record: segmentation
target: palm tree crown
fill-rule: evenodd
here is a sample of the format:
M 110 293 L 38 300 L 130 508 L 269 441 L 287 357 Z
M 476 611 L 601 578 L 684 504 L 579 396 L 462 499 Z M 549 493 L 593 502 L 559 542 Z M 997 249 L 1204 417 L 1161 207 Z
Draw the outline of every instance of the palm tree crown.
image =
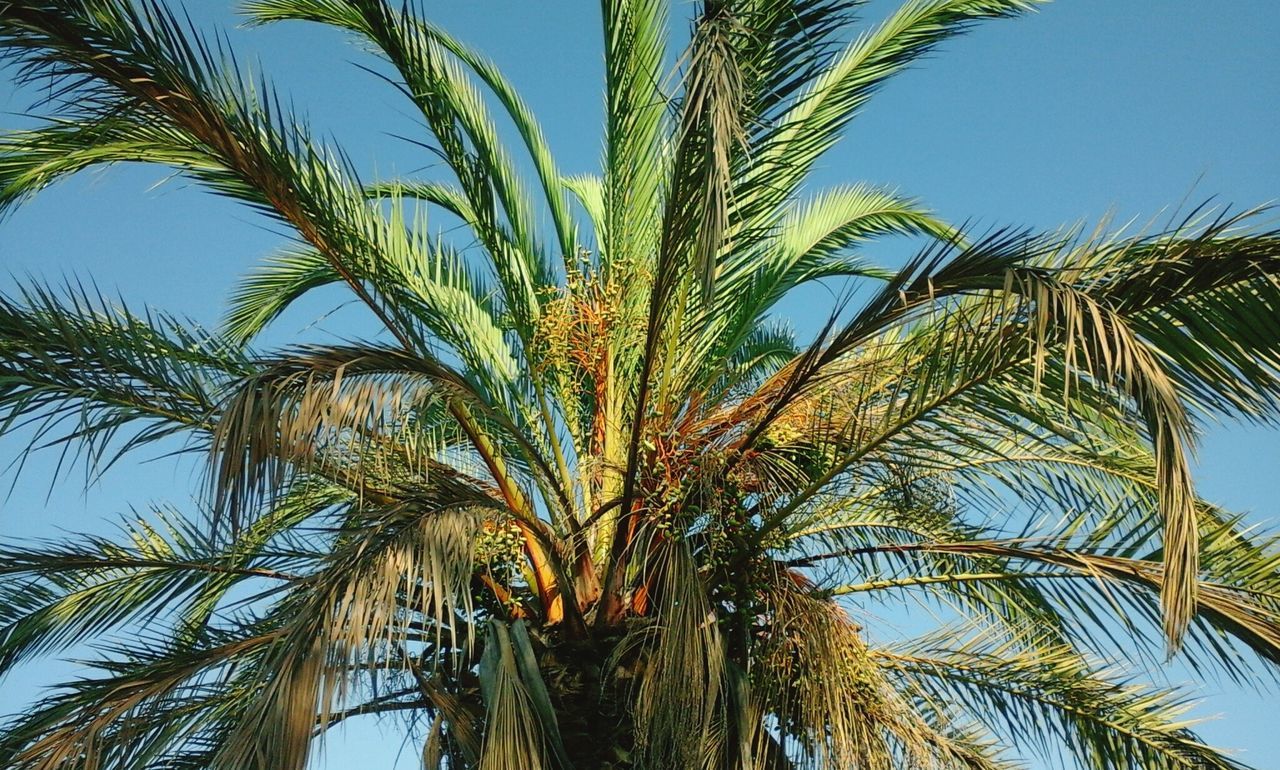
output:
M 0 136 L 0 206 L 10 207 L 64 176 L 95 165 L 133 160 L 166 165 L 288 228 L 295 241 L 242 280 L 221 329 L 208 333 L 176 317 L 33 284 L 0 301 L 0 432 L 23 424 L 99 463 L 171 438 L 208 458 L 209 498 L 201 516 L 155 513 L 117 538 L 0 545 L 0 672 L 98 640 L 96 669 L 0 727 L 0 762 L 11 768 L 305 768 L 316 737 L 351 717 L 397 717 L 419 738 L 426 768 L 993 768 L 1017 766 L 1017 748 L 1055 746 L 1092 768 L 1241 768 L 1186 729 L 1182 695 L 1130 677 L 1156 647 L 1247 683 L 1280 664 L 1280 548 L 1194 493 L 1187 462 L 1200 419 L 1225 415 L 1273 422 L 1280 414 L 1280 236 L 1241 218 L 1199 212 L 1171 231 L 1135 237 L 964 231 L 940 221 L 911 199 L 863 184 L 806 192 L 812 167 L 885 80 L 976 22 L 1031 11 L 1033 0 L 913 0 L 872 28 L 852 27 L 857 0 L 702 0 L 692 9 L 688 42 L 671 43 L 665 0 L 602 0 L 606 88 L 602 174 L 562 175 L 530 110 L 493 64 L 406 5 L 385 0 L 248 0 L 253 23 L 304 20 L 345 28 L 382 57 L 423 120 L 448 177 L 366 181 L 216 39 L 152 0 L 0 0 L 0 47 L 24 79 L 48 85 L 42 125 Z M 261 350 L 253 340 L 300 296 L 330 284 L 346 288 L 380 325 L 375 338 Z M 854 287 L 813 340 L 799 345 L 770 312 L 793 288 L 834 277 Z M 873 602 L 920 602 L 946 608 L 937 632 L 905 641 L 877 625 Z M 870 265 L 858 247 L 885 234 L 914 236 L 925 245 L 898 270 Z M 464 226 L 441 235 L 426 228 L 426 211 Z M 516 152 L 500 142 L 496 120 L 511 122 Z

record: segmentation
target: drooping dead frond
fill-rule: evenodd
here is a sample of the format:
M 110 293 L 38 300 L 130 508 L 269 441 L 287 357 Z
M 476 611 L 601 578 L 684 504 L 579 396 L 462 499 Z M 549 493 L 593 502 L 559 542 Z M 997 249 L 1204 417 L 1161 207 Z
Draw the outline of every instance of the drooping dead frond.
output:
M 555 717 L 528 633 L 521 620 L 509 626 L 496 620 L 490 622 L 484 653 L 479 664 L 480 683 L 487 710 L 483 753 L 479 765 L 482 770 L 517 770 L 521 768 L 571 767 L 560 737 Z
M 810 767 L 921 768 L 990 768 L 998 765 L 952 725 L 932 725 L 920 719 L 889 685 L 852 618 L 797 573 L 778 572 L 769 583 L 762 601 L 764 627 L 759 630 L 758 667 L 753 678 L 764 709 L 776 717 L 784 749 Z M 757 740 L 769 740 L 762 734 Z
M 676 542 L 660 546 L 661 556 L 647 568 L 656 570 L 657 604 L 653 625 L 640 630 L 643 667 L 636 697 L 637 751 L 644 762 L 660 766 L 700 767 L 722 753 L 721 734 L 712 728 L 723 722 L 725 703 L 726 651 L 716 616 L 686 544 Z
M 404 670 L 410 665 L 406 651 L 416 646 L 429 671 L 438 667 L 455 673 L 472 664 L 477 631 L 470 626 L 472 556 L 483 519 L 472 511 L 423 512 L 407 507 L 374 511 L 372 520 L 354 517 L 351 532 L 340 540 L 324 569 L 281 601 L 283 620 L 260 671 L 252 699 L 244 704 L 245 717 L 211 763 L 212 768 L 274 767 L 303 769 L 317 725 L 323 728 L 335 718 L 355 683 L 347 673 L 354 667 L 368 666 Z M 413 631 L 420 622 L 431 631 L 423 638 Z

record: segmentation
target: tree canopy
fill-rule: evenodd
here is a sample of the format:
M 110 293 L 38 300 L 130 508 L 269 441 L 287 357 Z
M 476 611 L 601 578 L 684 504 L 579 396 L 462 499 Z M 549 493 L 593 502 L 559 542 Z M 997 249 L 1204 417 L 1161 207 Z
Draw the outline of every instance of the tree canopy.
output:
M 1196 494 L 1187 460 L 1204 420 L 1234 416 L 1274 425 L 1280 414 L 1280 237 L 1256 216 L 1197 209 L 1168 231 L 1128 234 L 971 229 L 942 221 L 915 199 L 862 183 L 811 190 L 813 167 L 885 81 L 975 24 L 1033 11 L 1031 0 L 910 0 L 879 24 L 858 26 L 856 0 L 705 0 L 688 9 L 688 38 L 673 41 L 662 0 L 603 0 L 605 144 L 599 175 L 563 175 L 532 111 L 490 60 L 430 22 L 429 8 L 380 0 L 248 0 L 242 10 L 254 25 L 298 20 L 340 27 L 377 55 L 424 125 L 423 146 L 448 173 L 369 180 L 220 38 L 152 0 L 0 0 L 0 48 L 24 83 L 42 83 L 41 124 L 0 135 L 0 208 L 9 209 L 71 173 L 122 161 L 164 165 L 290 232 L 292 242 L 243 278 L 217 330 L 77 288 L 30 283 L 0 299 L 0 433 L 23 429 L 98 466 L 174 443 L 203 460 L 208 486 L 196 511 L 161 510 L 124 522 L 122 536 L 0 543 L 0 675 L 41 657 L 95 652 L 88 672 L 0 726 L 0 762 L 11 768 L 302 770 L 326 730 L 355 717 L 397 718 L 419 743 L 426 768 L 1006 768 L 1036 750 L 1090 768 L 1243 768 L 1199 740 L 1184 721 L 1185 693 L 1150 682 L 1164 655 L 1249 686 L 1270 681 L 1280 663 L 1280 545 Z M 265 349 L 259 335 L 302 297 L 321 287 L 341 287 L 379 325 L 377 335 Z M 835 279 L 848 286 L 813 339 L 797 340 L 775 310 L 798 287 Z M 908 639 L 877 621 L 884 603 L 929 608 L 939 627 Z M 884 236 L 915 237 L 921 250 L 901 265 L 877 264 L 867 248 Z M 461 224 L 445 233 L 427 227 L 427 216 Z

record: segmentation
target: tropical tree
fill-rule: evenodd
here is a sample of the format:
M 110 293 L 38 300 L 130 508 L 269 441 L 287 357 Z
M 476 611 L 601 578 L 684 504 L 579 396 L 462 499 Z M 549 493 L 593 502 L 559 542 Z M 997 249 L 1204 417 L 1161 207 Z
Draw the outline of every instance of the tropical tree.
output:
M 562 175 L 529 108 L 489 61 L 407 6 L 382 0 L 249 0 L 244 9 L 255 24 L 301 19 L 346 29 L 377 54 L 422 118 L 449 176 L 367 182 L 230 52 L 161 5 L 141 0 L 0 0 L 0 44 L 23 81 L 43 85 L 43 124 L 0 137 L 0 204 L 8 208 L 63 177 L 95 165 L 134 160 L 165 165 L 291 231 L 294 242 L 244 278 L 216 332 L 154 310 L 135 312 L 90 290 L 29 284 L 0 300 L 0 425 L 79 452 L 97 468 L 145 448 L 206 456 L 209 493 L 198 514 L 161 511 L 125 523 L 124 537 L 10 543 L 0 548 L 0 671 L 97 644 L 93 673 L 63 684 L 0 731 L 0 763 L 9 768 L 305 768 L 317 737 L 350 718 L 384 715 L 419 739 L 426 768 L 999 768 L 1018 764 L 1010 748 L 1064 752 L 1090 768 L 1241 768 L 1187 729 L 1183 693 L 1146 683 L 1162 649 L 1195 670 L 1256 684 L 1280 665 L 1280 547 L 1195 494 L 1187 461 L 1199 421 L 1226 415 L 1273 423 L 1280 414 L 1280 236 L 1246 217 L 1198 212 L 1171 230 L 1137 236 L 971 232 L 942 223 L 912 199 L 862 184 L 806 193 L 809 171 L 884 81 L 978 21 L 1031 11 L 1031 0 L 912 0 L 879 24 L 851 35 L 853 0 L 704 0 L 691 10 L 689 42 L 672 44 L 662 0 L 602 0 L 607 102 L 601 176 Z M 379 325 L 375 336 L 263 350 L 253 340 L 302 295 L 343 286 Z M 798 344 L 770 312 L 793 288 L 837 278 L 852 286 L 815 338 Z M 939 628 L 906 640 L 876 622 L 885 603 L 931 606 Z M 869 264 L 865 244 L 886 234 L 917 237 L 923 250 L 895 270 Z M 426 211 L 462 225 L 442 235 L 426 229 Z M 513 124 L 516 152 L 503 147 L 497 121 Z

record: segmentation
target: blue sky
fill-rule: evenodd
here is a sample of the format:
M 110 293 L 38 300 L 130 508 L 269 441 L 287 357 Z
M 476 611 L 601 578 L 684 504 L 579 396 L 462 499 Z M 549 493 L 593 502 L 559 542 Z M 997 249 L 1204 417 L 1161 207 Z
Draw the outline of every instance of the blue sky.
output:
M 947 220 L 1053 229 L 1110 215 L 1118 222 L 1166 222 L 1177 207 L 1212 200 L 1239 208 L 1277 199 L 1280 179 L 1280 4 L 1270 0 L 1062 0 L 1025 19 L 988 24 L 944 50 L 882 91 L 823 164 L 814 185 L 866 180 L 919 196 Z M 148 303 L 215 325 L 234 278 L 282 243 L 282 235 L 253 214 L 153 169 L 126 167 L 81 175 L 48 191 L 0 224 L 0 288 L 31 274 L 56 281 L 65 276 L 90 277 L 138 307 Z M 435 0 L 424 5 L 433 19 L 495 58 L 538 113 L 565 172 L 584 172 L 599 167 L 602 88 L 598 10 L 592 3 Z M 431 155 L 395 137 L 423 138 L 409 107 L 390 88 L 351 65 L 362 57 L 335 32 L 297 25 L 230 32 L 239 51 L 253 54 L 322 135 L 332 135 L 369 178 L 419 172 L 432 163 Z M 190 499 L 196 469 L 166 461 L 122 463 L 86 493 L 79 475 L 49 488 L 56 457 L 37 456 L 0 506 L 0 536 L 48 536 L 60 530 L 109 530 L 109 520 L 132 505 Z M 1229 424 L 1208 426 L 1199 454 L 1198 482 L 1204 497 L 1280 525 L 1280 436 L 1270 430 Z M 1211 743 L 1242 749 L 1241 759 L 1259 768 L 1280 768 L 1274 703 L 1224 684 L 1208 683 L 1194 690 L 1205 699 L 1194 714 L 1223 717 L 1200 728 Z M 354 727 L 333 740 L 330 767 L 390 767 L 399 746 L 391 732 Z M 284 341 L 313 325 L 348 337 L 363 333 L 362 319 L 344 311 L 320 318 L 325 301 L 285 316 L 272 338 Z M 15 91 L 8 73 L 0 73 L 0 129 L 21 126 L 34 93 Z M 0 684 L 0 705 L 30 698 L 33 684 L 64 674 L 66 669 L 40 665 Z M 201 0 L 187 4 L 198 23 L 234 24 L 230 2 Z M 811 304 L 793 303 L 797 328 L 812 325 Z M 22 446 L 9 437 L 0 441 L 0 463 Z M 874 19 L 894 4 L 875 1 L 865 15 Z M 410 747 L 396 766 L 417 765 Z

